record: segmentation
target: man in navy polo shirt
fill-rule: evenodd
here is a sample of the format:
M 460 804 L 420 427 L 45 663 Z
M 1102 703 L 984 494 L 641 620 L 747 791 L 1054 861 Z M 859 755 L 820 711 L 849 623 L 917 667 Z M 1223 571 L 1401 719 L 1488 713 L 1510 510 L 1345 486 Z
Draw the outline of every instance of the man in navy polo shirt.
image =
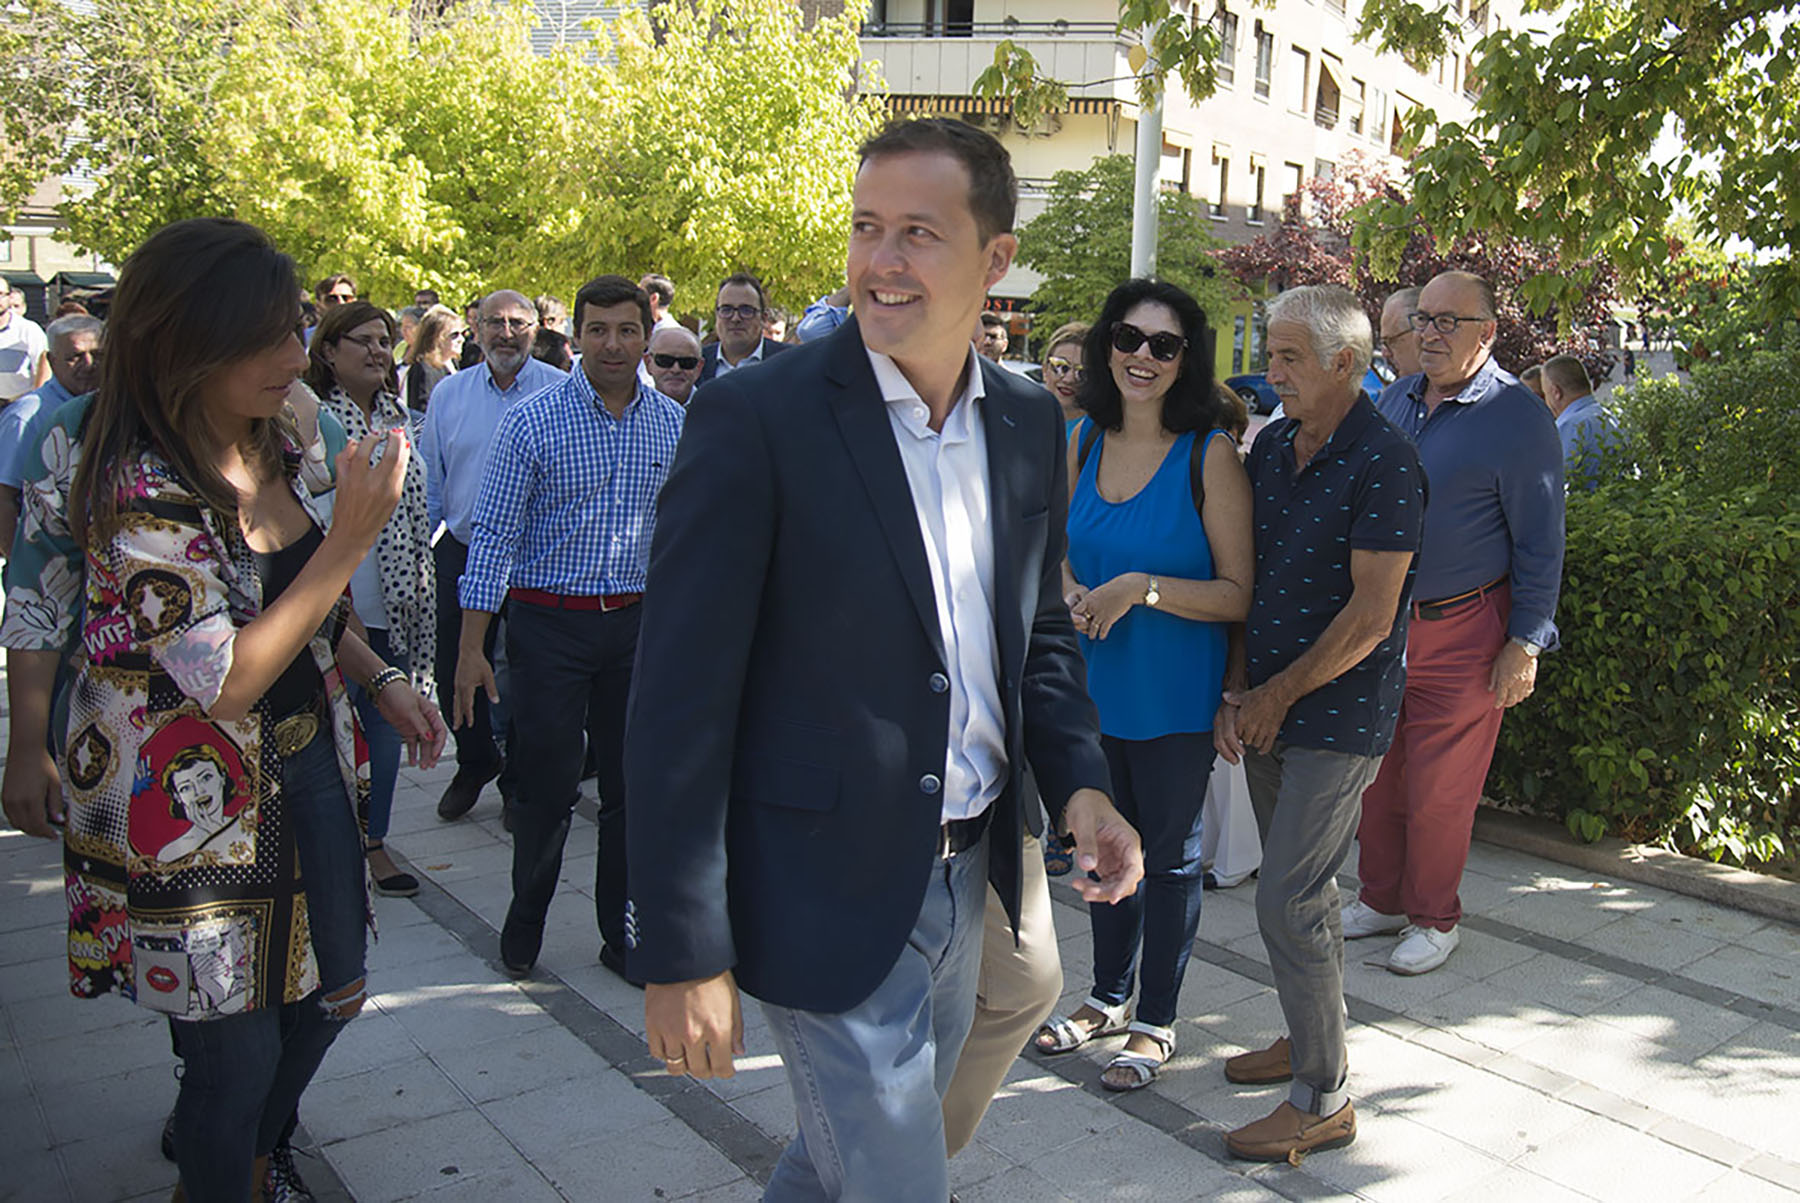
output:
M 1265 1161 L 1345 1145 L 1356 1138 L 1355 1116 L 1348 1094 L 1342 991 L 1343 945 L 1336 877 L 1359 825 L 1361 794 L 1374 779 L 1394 731 L 1404 689 L 1407 606 L 1425 509 L 1425 482 L 1415 447 L 1360 392 L 1373 349 L 1371 324 L 1354 295 L 1339 286 L 1309 286 L 1282 293 L 1269 306 L 1267 379 L 1282 397 L 1285 415 L 1258 435 L 1247 464 L 1253 489 L 1256 568 L 1251 613 L 1233 632 L 1224 699 L 1213 726 L 1216 748 L 1232 764 L 1242 760 L 1265 849 L 1256 899 L 1259 923 L 1289 1034 L 1269 1048 L 1228 1059 L 1225 1075 L 1236 1083 L 1292 1082 L 1288 1098 L 1270 1115 L 1227 1135 L 1228 1148 L 1239 1157 Z

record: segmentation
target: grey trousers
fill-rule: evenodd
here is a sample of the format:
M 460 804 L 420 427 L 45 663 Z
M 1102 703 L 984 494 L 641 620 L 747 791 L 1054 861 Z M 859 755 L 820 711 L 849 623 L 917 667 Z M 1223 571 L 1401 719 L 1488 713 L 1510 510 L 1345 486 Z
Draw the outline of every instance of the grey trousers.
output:
M 1246 748 L 1246 779 L 1264 847 L 1255 904 L 1276 988 L 1290 1036 L 1293 1079 L 1288 1100 L 1299 1110 L 1319 1115 L 1332 1115 L 1348 1101 L 1343 1001 L 1344 947 L 1336 876 L 1347 857 L 1359 824 L 1362 794 L 1377 774 L 1381 759 L 1276 743 L 1268 755 Z

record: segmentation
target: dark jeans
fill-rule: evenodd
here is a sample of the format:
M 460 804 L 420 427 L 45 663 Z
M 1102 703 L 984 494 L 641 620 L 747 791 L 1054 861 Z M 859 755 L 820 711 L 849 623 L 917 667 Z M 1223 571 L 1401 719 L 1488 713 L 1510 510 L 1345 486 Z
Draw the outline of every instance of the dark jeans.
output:
M 452 701 L 462 625 L 462 612 L 458 598 L 458 585 L 466 565 L 469 548 L 446 531 L 433 548 L 437 581 L 437 653 L 435 670 L 441 697 Z M 486 777 L 503 763 L 502 747 L 496 742 L 490 704 L 484 691 L 475 691 L 473 723 L 451 730 L 456 745 L 458 773 Z M 497 614 L 484 639 L 484 653 L 492 663 L 501 620 Z M 513 775 L 509 772 L 502 782 L 504 793 Z M 451 705 L 445 705 L 446 718 L 450 718 Z M 509 614 L 511 610 L 503 605 L 501 614 Z M 510 732 L 505 742 L 511 743 Z
M 369 809 L 366 826 L 366 839 L 372 843 L 384 840 L 389 826 L 403 745 L 400 735 L 381 714 L 377 706 L 360 685 L 348 684 L 348 694 L 358 713 L 368 750 L 371 785 Z M 405 658 L 393 656 L 386 629 L 370 628 L 367 633 L 370 646 L 383 661 L 406 672 L 409 666 Z
M 626 887 L 626 851 L 623 752 L 624 723 L 637 642 L 640 606 L 610 612 L 565 610 L 516 602 L 509 604 L 506 646 L 512 680 L 522 683 L 512 700 L 515 779 L 513 897 L 507 920 L 509 925 L 542 926 L 556 888 L 573 807 L 577 798 L 587 744 L 597 751 L 599 796 L 598 849 L 595 890 L 598 926 L 605 943 L 623 952 Z
M 1090 905 L 1094 952 L 1094 996 L 1113 1006 L 1131 996 L 1133 975 L 1141 946 L 1142 964 L 1137 971 L 1139 992 L 1135 1015 L 1142 1022 L 1167 1027 L 1175 1020 L 1178 994 L 1198 928 L 1203 890 L 1201 859 L 1201 816 L 1215 754 L 1210 732 L 1174 734 L 1138 742 L 1103 735 L 1102 743 L 1111 771 L 1116 809 L 1140 832 L 1146 875 L 1135 895 L 1114 905 Z
M 306 892 L 309 928 L 322 988 L 296 1003 L 272 1003 L 247 1012 L 205 1021 L 173 1020 L 177 1049 L 185 1063 L 176 1109 L 175 1142 L 182 1183 L 191 1203 L 240 1203 L 250 1196 L 253 1159 L 274 1149 L 289 1124 L 300 1098 L 345 1022 L 326 1006 L 325 995 L 339 995 L 363 980 L 366 927 L 362 840 L 348 802 L 329 730 L 322 727 L 318 737 L 284 764 L 282 804 L 293 827 Z

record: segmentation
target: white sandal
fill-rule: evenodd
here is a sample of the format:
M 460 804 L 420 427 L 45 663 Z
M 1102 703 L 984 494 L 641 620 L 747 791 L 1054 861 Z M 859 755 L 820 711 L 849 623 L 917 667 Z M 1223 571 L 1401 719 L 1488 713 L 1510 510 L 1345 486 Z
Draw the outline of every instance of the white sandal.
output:
M 1158 1075 L 1161 1068 L 1171 1058 L 1175 1044 L 1174 1029 L 1135 1021 L 1128 1026 L 1128 1033 L 1148 1036 L 1161 1047 L 1161 1056 L 1122 1051 L 1109 1062 L 1102 1074 L 1101 1083 L 1107 1090 L 1115 1092 L 1135 1091 L 1149 1085 Z M 1133 1079 L 1120 1085 L 1106 1079 L 1105 1074 L 1114 1070 L 1128 1071 Z
M 1103 1015 L 1103 1024 L 1090 1030 L 1075 1022 L 1071 1016 L 1059 1016 L 1041 1025 L 1031 1042 L 1036 1050 L 1047 1055 L 1058 1055 L 1076 1050 L 1093 1039 L 1119 1034 L 1127 1029 L 1126 1017 L 1129 1002 L 1110 1006 L 1089 995 L 1082 1004 Z M 1041 1039 L 1047 1033 L 1051 1038 L 1051 1043 L 1047 1045 Z

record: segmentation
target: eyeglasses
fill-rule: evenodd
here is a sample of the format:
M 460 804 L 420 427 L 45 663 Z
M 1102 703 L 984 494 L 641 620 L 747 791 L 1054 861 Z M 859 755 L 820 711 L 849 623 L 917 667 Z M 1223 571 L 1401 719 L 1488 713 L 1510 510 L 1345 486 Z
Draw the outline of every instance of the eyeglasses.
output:
M 1113 325 L 1111 341 L 1113 348 L 1124 354 L 1134 353 L 1148 341 L 1151 356 L 1164 362 L 1173 361 L 1188 344 L 1188 339 L 1171 332 L 1160 332 L 1150 335 L 1129 323 L 1119 322 Z
M 393 341 L 385 336 L 372 339 L 368 338 L 345 335 L 340 337 L 340 343 L 349 343 L 360 347 L 366 352 L 373 353 L 378 351 L 385 353 L 392 351 Z
M 497 332 L 503 331 L 520 332 L 530 330 L 538 324 L 534 319 L 519 317 L 506 317 L 490 316 L 482 319 L 481 323 L 484 328 Z
M 1072 375 L 1079 379 L 1084 375 L 1084 367 L 1059 356 L 1051 356 L 1045 362 L 1046 371 L 1057 376 Z
M 749 305 L 716 305 L 715 314 L 722 319 L 734 317 L 738 319 L 747 321 L 760 318 L 764 312 L 761 307 Z
M 1386 350 L 1391 351 L 1393 345 L 1402 338 L 1415 333 L 1410 328 L 1393 333 L 1382 335 L 1379 341 L 1381 346 Z
M 667 369 L 678 367 L 685 371 L 698 367 L 701 361 L 699 356 L 675 355 L 660 353 L 654 353 L 651 357 L 654 364 L 660 368 Z
M 1486 322 L 1494 319 L 1476 316 L 1459 316 L 1447 313 L 1433 314 L 1422 311 L 1416 311 L 1409 314 L 1409 321 L 1414 331 L 1422 333 L 1429 327 L 1446 336 L 1453 335 L 1461 324 L 1467 322 Z
M 322 299 L 324 303 L 330 306 L 353 302 L 357 299 L 354 293 L 334 293 L 327 293 Z

